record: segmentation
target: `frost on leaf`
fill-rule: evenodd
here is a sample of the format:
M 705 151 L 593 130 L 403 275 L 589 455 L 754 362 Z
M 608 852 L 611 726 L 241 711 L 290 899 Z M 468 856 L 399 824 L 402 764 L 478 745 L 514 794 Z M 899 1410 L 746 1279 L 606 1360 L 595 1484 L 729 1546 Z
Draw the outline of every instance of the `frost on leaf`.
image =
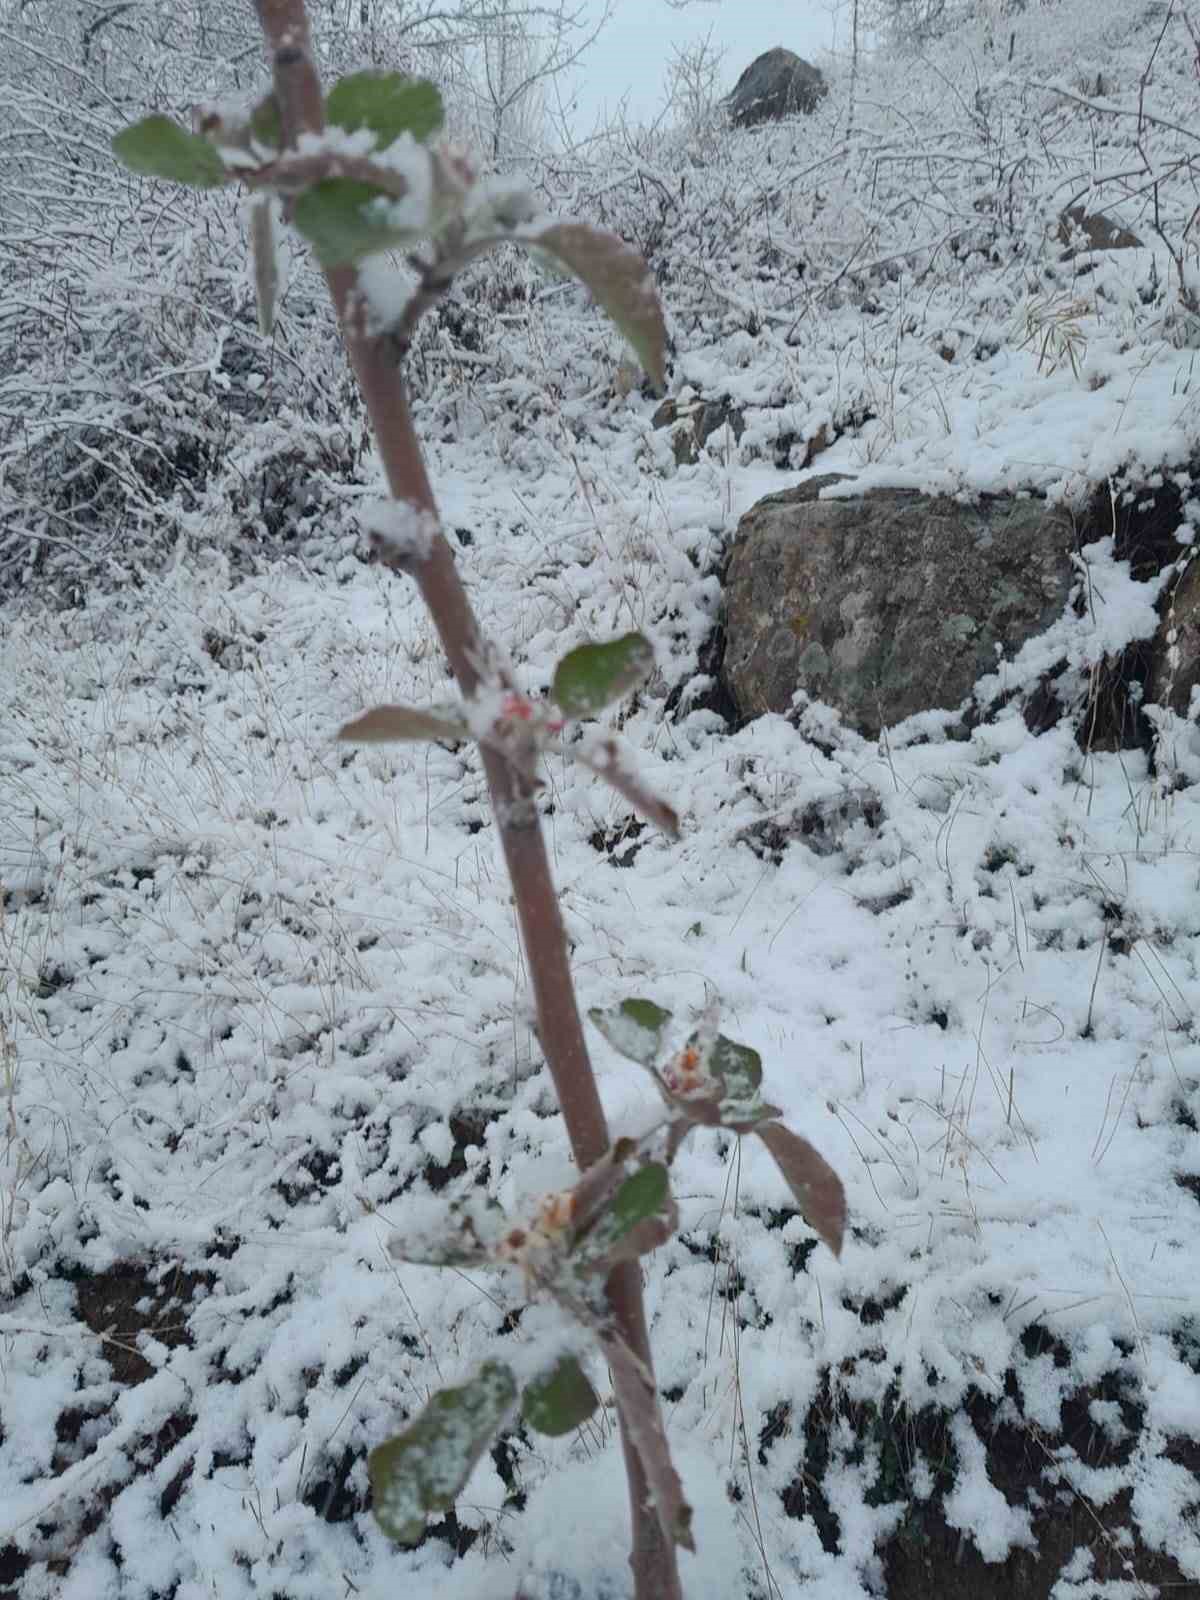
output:
M 366 70 L 344 76 L 331 90 L 326 101 L 327 122 L 350 133 L 365 128 L 375 135 L 377 149 L 384 150 L 405 132 L 418 141 L 424 141 L 441 128 L 444 115 L 440 94 L 434 84 L 428 80 L 411 78 L 401 73 Z
M 763 1101 L 758 1093 L 762 1079 L 762 1063 L 759 1053 L 718 1033 L 710 1048 L 705 1061 L 706 1072 L 720 1085 L 717 1109 L 721 1125 L 739 1131 L 748 1131 L 762 1121 L 780 1116 L 778 1108 Z
M 810 1143 L 775 1120 L 756 1126 L 755 1131 L 769 1150 L 795 1197 L 805 1220 L 836 1255 L 840 1255 L 847 1214 L 844 1189 L 836 1173 Z
M 658 1163 L 649 1163 L 624 1181 L 619 1187 L 607 1212 L 607 1226 L 618 1236 L 627 1231 L 639 1222 L 663 1210 L 669 1195 L 669 1175 L 666 1168 Z
M 759 1123 L 780 1117 L 780 1109 L 759 1098 L 762 1069 L 759 1053 L 720 1034 L 697 1032 L 690 1037 L 686 1045 L 660 1067 L 656 1074 L 659 1086 L 672 1108 L 690 1123 L 728 1128 L 740 1134 L 755 1129 Z
M 599 1404 L 598 1396 L 574 1357 L 565 1357 L 547 1374 L 527 1386 L 522 1397 L 522 1414 L 526 1422 L 536 1431 L 552 1437 L 561 1436 L 582 1425 L 594 1412 Z
M 651 272 L 642 257 L 613 234 L 578 223 L 558 223 L 542 228 L 532 228 L 521 236 L 563 264 L 582 281 L 629 342 L 655 385 L 661 390 L 665 385 L 666 328 Z
M 626 1000 L 611 1008 L 592 1008 L 589 1012 L 590 1019 L 610 1045 L 621 1054 L 645 1067 L 652 1067 L 658 1055 L 665 1031 L 673 1015 L 648 999 L 635 998 Z
M 601 1338 L 614 1378 L 614 1391 L 629 1438 L 643 1466 L 652 1502 L 664 1532 L 671 1541 L 690 1551 L 695 1549 L 691 1528 L 692 1510 L 684 1495 L 681 1482 L 673 1465 L 660 1411 L 654 1399 L 653 1381 L 645 1366 L 613 1329 Z
M 419 157 L 405 164 L 404 175 L 410 192 L 399 198 L 372 184 L 357 179 L 332 177 L 313 185 L 296 199 L 291 217 L 300 233 L 311 243 L 322 265 L 327 268 L 353 263 L 378 252 L 414 244 L 429 226 L 432 177 L 429 155 L 422 147 L 413 146 Z
M 709 1052 L 707 1064 L 711 1072 L 722 1078 L 728 1096 L 750 1099 L 762 1083 L 762 1064 L 760 1055 L 750 1047 L 737 1043 L 718 1033 Z
M 219 152 L 208 140 L 185 129 L 164 116 L 154 115 L 124 129 L 112 138 L 112 148 L 119 160 L 130 170 L 138 174 L 199 187 L 216 187 L 226 182 L 227 173 Z
M 423 1534 L 428 1513 L 449 1511 L 475 1466 L 516 1406 L 517 1387 L 510 1369 L 498 1363 L 486 1363 L 466 1385 L 435 1394 L 422 1414 L 405 1432 L 371 1452 L 369 1462 L 373 1512 L 384 1533 L 403 1546 L 417 1543 Z

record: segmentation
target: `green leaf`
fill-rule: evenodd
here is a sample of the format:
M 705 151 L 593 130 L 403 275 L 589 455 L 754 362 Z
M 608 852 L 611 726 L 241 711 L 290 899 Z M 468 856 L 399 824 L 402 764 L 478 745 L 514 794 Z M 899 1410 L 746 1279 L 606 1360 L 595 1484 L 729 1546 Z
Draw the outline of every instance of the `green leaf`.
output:
M 465 722 L 460 719 L 435 714 L 416 708 L 398 705 L 383 705 L 372 708 L 341 728 L 335 738 L 342 742 L 373 743 L 438 740 L 459 741 L 470 732 Z
M 389 217 L 390 208 L 397 202 L 374 185 L 350 178 L 328 178 L 312 186 L 296 199 L 292 215 L 297 228 L 312 245 L 322 265 L 328 268 L 358 261 L 374 253 L 412 243 L 422 235 L 410 226 L 397 226 Z
M 606 1217 L 619 1237 L 640 1222 L 661 1212 L 666 1208 L 669 1195 L 669 1170 L 660 1163 L 647 1163 L 623 1182 L 617 1190 L 606 1213 Z
M 658 389 L 665 388 L 666 328 L 651 272 L 643 258 L 615 235 L 580 223 L 559 223 L 522 235 L 528 242 L 549 253 L 582 281 L 630 344 Z
M 663 1035 L 673 1015 L 648 999 L 634 998 L 625 1000 L 613 1008 L 593 1008 L 589 1010 L 589 1018 L 612 1047 L 621 1054 L 645 1067 L 653 1065 L 660 1051 Z
M 718 1034 L 711 1047 L 705 1063 L 706 1069 L 723 1087 L 716 1111 L 720 1124 L 740 1132 L 748 1131 L 761 1122 L 779 1117 L 780 1109 L 762 1100 L 759 1095 L 763 1073 L 761 1056 L 755 1050 Z
M 381 150 L 407 131 L 419 142 L 423 142 L 442 127 L 444 113 L 441 98 L 436 86 L 428 80 L 410 78 L 400 73 L 365 70 L 345 76 L 331 89 L 326 102 L 327 122 L 351 133 L 367 127 L 376 137 L 376 148 Z
M 759 1098 L 763 1064 L 757 1052 L 722 1035 L 698 1031 L 692 1034 L 677 1056 L 662 1066 L 658 1075 L 659 1085 L 676 1112 L 687 1121 L 701 1125 L 725 1127 L 741 1134 L 755 1129 L 762 1122 L 780 1117 L 780 1109 Z
M 270 149 L 278 149 L 282 144 L 283 135 L 281 115 L 278 102 L 274 94 L 269 94 L 254 107 L 250 119 L 250 128 L 255 140 Z
M 675 1210 L 670 1193 L 670 1173 L 661 1162 L 647 1162 L 624 1181 L 576 1247 L 576 1258 L 584 1267 L 599 1261 L 605 1266 L 656 1250 L 674 1227 Z M 632 1251 L 620 1250 L 623 1240 L 632 1240 Z M 666 1229 L 657 1224 L 671 1224 Z
M 435 1394 L 418 1419 L 403 1433 L 372 1451 L 368 1462 L 374 1516 L 385 1533 L 402 1546 L 416 1544 L 423 1534 L 428 1513 L 449 1511 L 481 1456 L 511 1414 L 518 1394 L 511 1370 L 498 1363 L 486 1363 L 466 1385 Z
M 135 173 L 199 187 L 221 186 L 227 179 L 226 169 L 218 151 L 207 139 L 189 132 L 166 116 L 154 115 L 124 129 L 112 138 L 113 152 L 125 166 Z
M 707 1065 L 710 1072 L 721 1077 L 729 1094 L 738 1098 L 749 1098 L 761 1085 L 763 1070 L 761 1056 L 752 1048 L 735 1042 L 722 1035 L 718 1034 L 708 1055 Z
M 769 1121 L 754 1129 L 769 1150 L 796 1199 L 804 1218 L 835 1255 L 840 1255 L 847 1215 L 846 1199 L 842 1183 L 831 1167 L 811 1144 L 778 1121 Z
M 558 664 L 552 686 L 553 698 L 568 716 L 579 717 L 593 715 L 645 680 L 654 665 L 653 647 L 642 634 L 634 632 L 606 643 L 583 645 L 569 652 Z
M 551 1437 L 561 1436 L 582 1425 L 596 1410 L 599 1400 L 589 1380 L 573 1357 L 565 1357 L 547 1376 L 537 1379 L 525 1389 L 522 1399 L 522 1414 L 532 1428 Z

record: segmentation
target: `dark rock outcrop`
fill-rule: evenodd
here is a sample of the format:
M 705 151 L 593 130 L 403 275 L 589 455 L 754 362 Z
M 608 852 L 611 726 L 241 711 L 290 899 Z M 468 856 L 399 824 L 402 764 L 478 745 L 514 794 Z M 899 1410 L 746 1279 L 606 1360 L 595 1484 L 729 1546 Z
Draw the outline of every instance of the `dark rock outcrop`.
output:
M 743 71 L 726 103 L 730 118 L 735 126 L 745 127 L 794 115 L 811 113 L 825 95 L 828 87 L 821 70 L 787 49 L 777 47 L 762 54 Z
M 1146 685 L 1146 699 L 1184 716 L 1188 715 L 1193 689 L 1200 685 L 1200 563 L 1192 561 L 1183 571 L 1181 576 L 1169 582 L 1164 600 L 1163 621 Z
M 1142 248 L 1143 241 L 1135 234 L 1102 212 L 1088 212 L 1081 204 L 1069 208 L 1061 214 L 1056 235 L 1059 242 L 1066 247 L 1063 259 L 1071 259 L 1078 252 L 1080 234 L 1086 242 L 1083 248 L 1094 251 Z
M 726 583 L 724 683 L 744 717 L 789 710 L 798 689 L 829 705 L 869 738 L 916 712 L 956 708 L 968 698 L 977 680 L 1061 616 L 1076 576 L 1071 557 L 1077 540 L 1070 515 L 1034 499 L 999 498 L 971 506 L 906 490 L 873 490 L 857 498 L 819 500 L 820 489 L 841 480 L 829 474 L 760 501 L 742 519 L 729 560 Z
M 678 465 L 695 465 L 710 436 L 728 423 L 736 440 L 740 439 L 745 428 L 744 414 L 728 399 L 705 400 L 697 397 L 690 390 L 677 397 L 666 397 L 658 406 L 652 417 L 652 425 L 657 429 L 670 427 L 674 457 Z

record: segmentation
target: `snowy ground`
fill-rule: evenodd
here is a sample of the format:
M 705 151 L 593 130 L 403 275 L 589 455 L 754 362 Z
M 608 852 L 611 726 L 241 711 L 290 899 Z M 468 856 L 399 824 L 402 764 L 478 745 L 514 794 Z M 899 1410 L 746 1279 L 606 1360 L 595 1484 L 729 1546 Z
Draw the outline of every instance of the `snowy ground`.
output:
M 1191 725 L 1164 717 L 1155 756 L 1082 750 L 1071 725 L 1031 734 L 1015 701 L 960 739 L 928 716 L 867 744 L 816 706 L 732 732 L 708 709 L 698 653 L 718 612 L 720 552 L 744 509 L 802 474 L 770 465 L 772 440 L 841 431 L 817 467 L 942 492 L 1033 490 L 1074 503 L 1120 468 L 1136 483 L 1194 460 L 1199 424 L 1186 319 L 1142 292 L 1174 270 L 1164 248 L 1097 258 L 1054 345 L 1030 339 L 1026 267 L 883 280 L 877 317 L 851 298 L 788 342 L 776 284 L 726 280 L 758 328 L 677 314 L 675 386 L 726 394 L 747 413 L 742 441 L 718 433 L 697 466 L 677 468 L 645 398 L 613 392 L 614 338 L 556 287 L 478 379 L 445 386 L 421 408 L 446 519 L 484 620 L 537 693 L 570 644 L 640 627 L 656 642 L 660 674 L 613 722 L 638 768 L 682 813 L 681 843 L 632 828 L 623 804 L 561 759 L 549 763 L 546 820 L 585 1007 L 643 993 L 681 1012 L 719 994 L 727 1030 L 763 1053 L 770 1096 L 837 1167 L 849 1191 L 852 1231 L 840 1262 L 811 1244 L 765 1151 L 698 1134 L 675 1169 L 684 1234 L 650 1261 L 647 1292 L 672 1441 L 697 1514 L 698 1558 L 683 1558 L 688 1600 L 878 1593 L 881 1548 L 935 1474 L 913 1462 L 902 1495 L 880 1495 L 881 1455 L 830 1423 L 832 1543 L 787 1493 L 805 1462 L 804 1418 L 833 1400 L 954 1413 L 945 1515 L 991 1562 L 1030 1542 L 1030 1513 L 997 1490 L 963 1402 L 981 1395 L 1032 1429 L 1069 1489 L 1102 1506 L 1125 1492 L 1141 1543 L 1200 1584 L 1199 1486 L 1177 1444 L 1200 1438 L 1200 748 Z M 509 1600 L 522 1576 L 552 1596 L 626 1594 L 624 1480 L 610 1422 L 556 1444 L 517 1438 L 476 1472 L 454 1521 L 413 1553 L 395 1553 L 364 1510 L 365 1452 L 511 1331 L 518 1281 L 397 1266 L 385 1249 L 407 1200 L 475 1177 L 507 1205 L 563 1182 L 566 1144 L 530 1025 L 525 971 L 475 755 L 434 746 L 346 750 L 330 734 L 369 703 L 445 698 L 444 664 L 411 589 L 348 551 L 315 573 L 288 561 L 237 577 L 216 554 L 65 612 L 0 612 L 0 1014 L 5 1136 L 0 1146 L 0 1577 L 21 1600 L 182 1600 L 438 1593 L 447 1600 Z M 1158 583 L 1138 584 L 1104 541 L 1087 550 L 1090 607 L 1033 644 L 980 692 L 1010 691 L 1065 658 L 1068 684 L 1154 625 Z M 1097 1469 L 1059 1442 L 1064 1399 L 1108 1379 L 1119 1396 L 1089 1410 L 1119 1464 Z M 645 1118 L 648 1087 L 595 1036 L 595 1061 L 614 1126 Z M 1089 1583 L 1086 1559 L 1062 1577 L 1055 1599 L 1143 1594 L 1132 1555 L 1127 1587 Z

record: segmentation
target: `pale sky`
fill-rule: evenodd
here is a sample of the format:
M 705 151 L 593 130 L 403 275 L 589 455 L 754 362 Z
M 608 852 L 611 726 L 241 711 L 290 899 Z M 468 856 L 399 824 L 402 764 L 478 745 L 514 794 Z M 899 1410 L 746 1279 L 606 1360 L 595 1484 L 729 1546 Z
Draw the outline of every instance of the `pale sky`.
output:
M 762 52 L 780 44 L 809 59 L 834 43 L 834 21 L 829 0 L 719 0 L 712 4 L 695 3 L 682 12 L 674 10 L 662 0 L 617 0 L 614 16 L 588 54 L 578 81 L 579 111 L 574 123 L 580 132 L 588 131 L 606 108 L 613 111 L 627 94 L 631 121 L 650 120 L 662 107 L 665 95 L 665 74 L 674 44 L 702 37 L 712 28 L 714 43 L 724 48 L 723 87 L 728 91 L 746 66 Z

